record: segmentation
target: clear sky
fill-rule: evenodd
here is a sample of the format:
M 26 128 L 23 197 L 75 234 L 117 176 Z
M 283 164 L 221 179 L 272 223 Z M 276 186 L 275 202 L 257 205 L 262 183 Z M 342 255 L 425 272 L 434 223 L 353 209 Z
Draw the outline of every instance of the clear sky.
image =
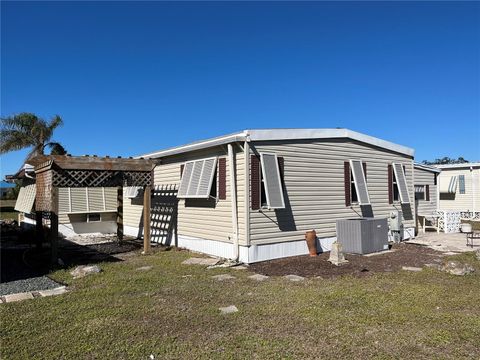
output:
M 417 160 L 463 156 L 471 161 L 480 159 L 480 2 L 363 2 L 249 3 L 217 2 L 208 3 L 118 2 L 1 2 L 1 116 L 21 112 L 33 112 L 45 118 L 59 113 L 66 124 L 54 136 L 74 155 L 92 154 L 118 156 L 135 155 L 248 128 L 293 127 L 344 127 L 415 148 Z M 15 172 L 22 163 L 26 150 L 2 156 L 1 176 Z

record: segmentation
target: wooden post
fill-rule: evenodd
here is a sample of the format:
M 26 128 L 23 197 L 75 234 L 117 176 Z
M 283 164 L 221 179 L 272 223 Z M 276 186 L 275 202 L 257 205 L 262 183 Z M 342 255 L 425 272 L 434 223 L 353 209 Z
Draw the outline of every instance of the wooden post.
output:
M 144 211 L 143 215 L 144 231 L 144 249 L 143 254 L 148 254 L 150 251 L 150 242 L 151 236 L 150 221 L 151 199 L 151 190 L 150 186 L 145 186 L 144 189 Z
M 38 249 L 41 249 L 44 237 L 43 224 L 43 220 L 42 211 L 37 211 L 35 212 L 36 218 L 36 245 Z
M 123 187 L 117 187 L 117 240 L 122 242 L 124 233 L 123 222 Z
M 50 232 L 49 237 L 51 249 L 51 265 L 53 266 L 57 265 L 58 255 L 58 187 L 52 187 L 51 199 L 50 224 Z

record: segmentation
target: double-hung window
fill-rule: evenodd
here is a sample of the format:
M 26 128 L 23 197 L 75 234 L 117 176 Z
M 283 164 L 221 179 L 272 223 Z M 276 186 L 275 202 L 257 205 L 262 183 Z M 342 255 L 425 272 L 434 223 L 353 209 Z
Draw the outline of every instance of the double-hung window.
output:
M 350 160 L 347 162 L 345 162 L 345 202 L 347 207 L 353 204 L 366 205 L 370 205 L 370 200 L 366 178 L 366 164 L 359 160 Z
M 399 201 L 406 204 L 411 202 L 410 201 L 407 182 L 404 169 L 402 163 L 393 163 L 393 201 Z
M 262 172 L 261 181 L 261 201 L 262 207 L 266 207 L 270 209 L 281 209 L 285 208 L 283 189 L 277 155 L 273 153 L 260 153 L 261 167 Z

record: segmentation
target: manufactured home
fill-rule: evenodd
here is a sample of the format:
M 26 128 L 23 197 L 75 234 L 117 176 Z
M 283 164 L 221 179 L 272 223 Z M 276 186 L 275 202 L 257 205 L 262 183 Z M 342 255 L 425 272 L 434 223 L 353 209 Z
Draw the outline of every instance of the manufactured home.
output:
M 304 238 L 305 231 L 316 229 L 319 249 L 328 251 L 336 238 L 336 219 L 371 217 L 388 217 L 399 211 L 403 214 L 404 238 L 413 237 L 415 226 L 413 149 L 346 129 L 269 129 L 263 130 L 249 130 L 142 155 L 156 161 L 150 223 L 153 241 L 175 245 L 208 254 L 250 263 L 271 259 L 308 253 Z M 124 233 L 141 237 L 143 225 L 142 196 L 132 196 L 123 203 Z
M 480 211 L 480 163 L 465 163 L 461 164 L 436 165 L 441 171 L 439 178 L 439 210 L 445 210 L 468 212 L 474 213 Z
M 438 209 L 438 178 L 441 170 L 431 166 L 414 163 L 414 179 L 415 201 L 416 216 L 417 222 L 417 227 L 422 228 L 425 232 L 426 226 L 438 229 L 437 219 L 435 216 Z

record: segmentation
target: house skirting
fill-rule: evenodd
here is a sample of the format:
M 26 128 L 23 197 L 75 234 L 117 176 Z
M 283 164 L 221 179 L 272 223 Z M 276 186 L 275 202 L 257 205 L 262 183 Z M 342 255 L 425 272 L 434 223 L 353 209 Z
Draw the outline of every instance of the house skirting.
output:
M 95 235 L 116 234 L 117 225 L 115 221 L 101 221 L 97 222 L 93 222 L 65 223 L 58 225 L 58 229 L 59 233 L 67 238 L 77 235 Z M 34 227 L 37 220 L 26 217 L 21 220 L 20 226 L 25 228 Z
M 239 245 L 239 261 L 243 263 L 252 263 L 287 257 L 305 255 L 309 254 L 306 242 L 303 240 L 293 241 L 247 246 Z M 230 259 L 234 257 L 234 247 L 232 243 L 200 238 L 179 235 L 177 240 L 178 242 L 178 247 L 213 256 Z M 327 238 L 321 238 L 317 240 L 317 249 L 321 252 L 330 251 L 332 244 L 336 241 L 336 237 L 329 237 Z M 131 236 L 138 236 L 140 228 L 128 226 L 124 226 L 124 234 Z M 414 237 L 414 233 L 415 227 L 404 228 L 404 241 Z M 169 245 L 175 245 L 173 241 Z M 392 239 L 389 234 L 389 240 L 394 240 Z M 163 240 L 158 242 L 164 244 Z

